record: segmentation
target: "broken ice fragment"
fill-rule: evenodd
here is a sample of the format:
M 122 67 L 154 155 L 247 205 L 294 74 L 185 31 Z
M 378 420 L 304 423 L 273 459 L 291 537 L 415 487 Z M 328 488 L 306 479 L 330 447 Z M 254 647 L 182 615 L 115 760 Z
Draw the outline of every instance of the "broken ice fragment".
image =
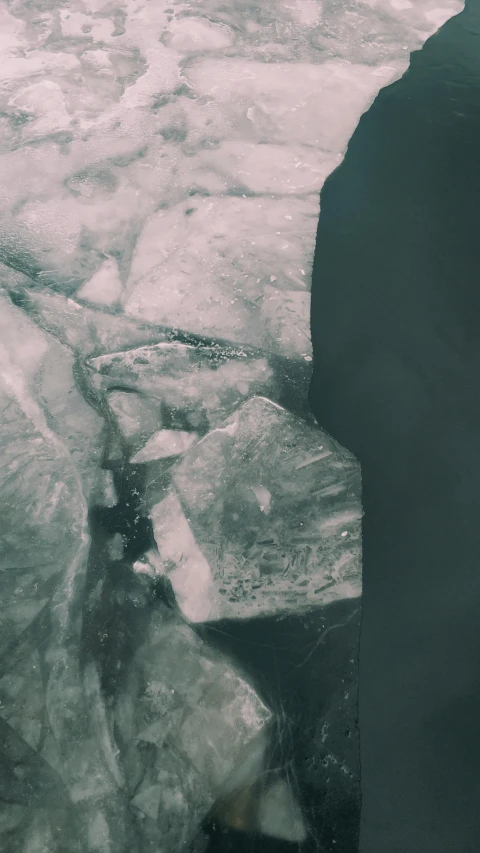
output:
M 143 394 L 145 400 L 161 402 L 163 417 L 159 415 L 155 429 L 177 429 L 204 433 L 218 424 L 246 398 L 259 393 L 273 393 L 275 382 L 272 369 L 265 355 L 249 355 L 240 348 L 183 344 L 176 342 L 164 342 L 151 346 L 146 346 L 123 352 L 118 352 L 90 359 L 88 365 L 92 384 L 97 391 L 106 392 L 115 387 L 116 394 L 134 391 Z M 149 403 L 141 401 L 143 407 Z M 117 391 L 120 385 L 123 391 Z
M 194 432 L 188 432 L 180 430 L 160 430 L 150 437 L 144 447 L 140 449 L 130 461 L 134 464 L 138 464 L 183 454 L 198 440 L 199 436 Z
M 117 262 L 112 258 L 108 258 L 103 263 L 91 279 L 84 284 L 77 293 L 77 297 L 84 300 L 101 305 L 111 306 L 119 302 L 122 292 L 122 285 Z
M 264 766 L 257 768 L 262 771 L 255 780 L 251 774 L 249 784 L 245 787 L 237 787 L 232 796 L 223 799 L 212 814 L 212 819 L 240 831 L 258 833 L 293 843 L 302 843 L 306 838 L 307 832 L 301 809 L 290 784 L 276 772 L 269 771 L 266 776 Z
M 149 816 L 152 820 L 157 821 L 162 792 L 161 785 L 154 785 L 142 789 L 131 801 L 131 805 L 145 815 Z
M 60 294 L 47 291 L 23 289 L 9 292 L 10 297 L 15 304 L 21 306 L 42 328 L 51 333 L 64 343 L 85 357 L 99 353 L 167 339 L 169 332 L 165 328 L 134 320 L 123 315 L 114 315 L 90 308 Z
M 73 464 L 81 477 L 85 494 L 89 493 L 97 477 L 97 463 L 101 449 L 101 432 L 103 428 L 103 420 L 87 403 L 78 390 L 74 376 L 74 359 L 68 348 L 61 345 L 55 336 L 47 334 L 7 298 L 5 292 L 0 292 L 0 339 L 4 348 L 2 372 L 12 389 L 23 389 L 34 398 L 42 413 L 46 413 L 46 422 L 63 444 L 65 453 L 70 453 Z
M 228 788 L 240 767 L 258 774 L 263 758 L 265 739 L 271 715 L 248 683 L 219 652 L 209 648 L 177 614 L 160 604 L 150 614 L 142 643 L 131 662 L 127 679 L 117 698 L 114 714 L 131 807 L 143 815 L 142 831 L 153 845 L 161 842 L 164 850 L 177 850 L 193 839 L 198 827 L 214 803 Z M 248 771 L 237 777 L 249 781 Z
M 170 579 L 184 616 L 195 622 L 225 618 L 239 618 L 299 610 L 361 595 L 361 481 L 359 464 L 353 456 L 317 427 L 309 424 L 266 399 L 257 397 L 243 404 L 234 414 L 192 447 L 170 469 L 173 484 L 165 498 L 150 510 L 162 569 Z
M 177 602 L 184 615 L 192 622 L 206 621 L 221 608 L 218 591 L 213 580 L 210 565 L 195 541 L 195 537 L 183 512 L 182 507 L 175 492 L 171 490 L 165 498 L 151 510 L 151 516 L 160 558 L 154 565 L 154 570 L 168 575 L 176 594 Z
M 106 396 L 107 403 L 113 415 L 121 435 L 134 451 L 143 446 L 144 442 L 152 433 L 156 432 L 161 424 L 160 406 L 158 401 L 149 399 L 133 392 L 113 391 Z
M 123 541 L 122 537 L 120 533 L 115 533 L 112 539 L 108 544 L 108 551 L 110 559 L 114 561 L 117 560 L 121 560 L 123 556 Z
M 0 626 L 0 650 L 8 652 L 4 657 L 0 687 L 3 724 L 6 718 L 18 737 L 43 751 L 50 735 L 49 758 L 40 757 L 46 768 L 51 764 L 64 782 L 79 831 L 94 824 L 101 806 L 109 821 L 109 831 L 119 851 L 123 803 L 118 804 L 116 784 L 102 720 L 103 708 L 98 680 L 88 683 L 87 669 L 79 664 L 83 598 L 89 543 L 87 497 L 99 491 L 97 441 L 104 422 L 82 399 L 73 380 L 71 354 L 37 327 L 2 295 L 0 317 L 0 489 L 2 604 L 4 618 Z M 33 850 L 38 814 L 30 813 L 25 823 L 25 833 L 18 850 Z M 40 819 L 41 828 L 36 849 L 58 849 L 51 843 L 49 824 Z M 39 650 L 39 661 L 32 655 L 33 647 Z M 99 850 L 93 843 L 84 850 Z M 79 849 L 74 839 L 71 850 Z M 17 788 L 24 797 L 24 786 Z
M 306 837 L 306 828 L 300 808 L 289 785 L 283 779 L 279 779 L 270 787 L 264 793 L 260 800 L 258 820 L 258 830 L 264 834 L 273 837 L 295 843 L 302 843 Z
M 261 485 L 251 487 L 256 497 L 261 511 L 268 514 L 270 510 L 271 494 L 268 489 L 265 488 Z
M 89 380 L 96 393 L 105 394 L 105 399 L 136 463 L 169 458 L 182 453 L 203 434 L 218 424 L 246 398 L 257 393 L 278 394 L 278 380 L 270 363 L 264 354 L 249 354 L 239 347 L 213 344 L 209 346 L 169 342 L 108 354 L 88 361 Z M 140 456 L 134 456 L 149 439 Z

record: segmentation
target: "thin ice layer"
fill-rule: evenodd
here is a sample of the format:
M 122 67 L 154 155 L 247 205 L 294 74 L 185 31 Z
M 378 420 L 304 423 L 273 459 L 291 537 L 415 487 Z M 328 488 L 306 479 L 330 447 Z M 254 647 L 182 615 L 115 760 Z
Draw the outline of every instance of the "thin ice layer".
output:
M 193 621 L 245 617 L 303 609 L 361 595 L 361 491 L 360 468 L 355 458 L 320 429 L 310 425 L 266 399 L 256 397 L 245 403 L 230 417 L 189 450 L 171 469 L 173 486 L 168 496 L 151 510 L 161 563 L 160 570 L 169 575 L 183 613 Z

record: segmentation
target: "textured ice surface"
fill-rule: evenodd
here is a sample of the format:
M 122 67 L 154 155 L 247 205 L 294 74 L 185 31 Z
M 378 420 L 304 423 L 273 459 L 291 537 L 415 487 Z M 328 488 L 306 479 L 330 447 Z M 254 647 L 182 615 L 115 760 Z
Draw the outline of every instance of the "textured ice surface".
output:
M 317 604 L 346 607 L 348 615 L 326 628 L 333 652 L 321 637 L 328 673 L 322 684 L 322 715 L 314 708 L 315 736 L 302 765 L 315 799 L 326 797 L 325 821 L 334 813 L 339 838 L 345 802 L 358 803 L 355 738 L 344 734 L 354 728 L 357 631 L 348 608 L 360 591 L 358 465 L 323 433 L 268 402 L 248 399 L 262 393 L 298 412 L 306 396 L 309 351 L 309 284 L 321 185 L 340 160 L 358 119 L 380 89 L 406 69 L 410 53 L 462 6 L 458 0 L 383 0 L 359 3 L 307 0 L 244 6 L 205 0 L 171 6 L 167 0 L 42 4 L 18 0 L 0 7 L 0 279 L 16 306 L 0 297 L 1 602 L 0 721 L 1 782 L 0 847 L 14 853 L 178 853 L 214 802 L 261 770 L 267 712 L 239 673 L 206 648 L 176 614 L 160 618 L 155 595 L 131 597 L 120 573 L 139 579 L 121 557 L 127 526 L 130 536 L 152 506 L 159 551 L 149 553 L 154 569 L 171 579 L 184 612 L 193 620 L 297 610 Z M 90 542 L 88 509 L 97 503 L 109 523 Z M 292 837 L 296 816 L 282 830 L 267 809 L 259 825 L 265 832 Z M 270 793 L 283 817 L 289 812 L 280 788 Z M 105 437 L 105 458 L 113 472 L 99 471 Z M 181 452 L 170 483 L 164 472 Z M 233 340 L 235 353 L 212 342 Z M 171 707 L 156 706 L 166 689 Z
M 152 508 L 151 515 L 163 569 L 169 576 L 184 614 L 193 621 L 293 611 L 361 595 L 361 486 L 359 466 L 355 458 L 319 429 L 311 426 L 262 397 L 250 400 L 185 454 L 171 469 L 173 488 L 164 500 Z
M 169 458 L 174 456 L 181 455 L 193 445 L 199 438 L 198 433 L 179 430 L 173 430 L 165 429 L 157 432 L 152 435 L 144 446 L 132 458 L 132 463 L 143 463 L 159 459 Z
M 0 424 L 1 468 L 0 473 L 1 513 L 0 559 L 2 567 L 2 582 L 0 643 L 4 650 L 17 640 L 48 603 L 55 588 L 55 582 L 81 546 L 85 536 L 84 491 L 92 490 L 95 483 L 103 422 L 87 404 L 76 389 L 72 373 L 72 357 L 55 340 L 42 332 L 0 293 Z
M 114 6 L 69 2 L 65 7 L 40 11 L 21 0 L 11 9 L 2 8 L 0 160 L 0 260 L 40 282 L 108 304 L 124 285 L 121 297 L 127 312 L 145 320 L 271 348 L 288 355 L 309 352 L 308 285 L 318 209 L 318 189 L 340 159 L 358 119 L 380 89 L 406 69 L 410 53 L 462 6 L 459 0 L 367 3 L 295 1 L 281 5 L 274 0 L 241 9 L 212 0 L 171 8 L 168 3 L 125 0 Z M 118 263 L 118 272 L 105 284 L 105 255 Z M 28 159 L 28 190 L 24 190 L 26 155 Z
M 241 347 L 236 349 L 218 346 L 196 346 L 177 343 L 160 343 L 155 345 L 103 356 L 90 360 L 89 365 L 96 374 L 92 382 L 100 390 L 119 385 L 153 396 L 165 402 L 166 406 L 174 410 L 182 410 L 188 405 L 195 410 L 221 403 L 222 398 L 231 397 L 224 405 L 232 405 L 243 397 L 252 395 L 257 387 L 267 387 L 272 378 L 272 371 L 265 357 L 252 358 Z
M 241 348 L 229 348 L 225 346 L 194 346 L 175 342 L 143 347 L 101 356 L 90 360 L 88 364 L 91 385 L 99 392 L 106 393 L 106 400 L 115 418 L 121 433 L 136 451 L 147 437 L 162 430 L 203 434 L 220 422 L 242 401 L 257 393 L 274 392 L 280 385 L 265 354 L 250 355 Z M 182 440 L 179 435 L 179 453 Z M 165 452 L 164 456 L 173 455 Z
M 123 315 L 114 315 L 82 305 L 74 300 L 46 290 L 28 290 L 12 287 L 10 291 L 11 298 L 26 311 L 37 324 L 57 338 L 81 357 L 108 352 L 123 347 L 132 347 L 136 345 L 165 340 L 168 336 L 166 330 L 150 324 L 136 321 Z
M 12 780 L 22 776 L 21 744 L 38 750 L 39 782 L 34 781 L 35 760 L 30 779 L 14 802 L 31 808 L 19 817 L 21 827 L 10 849 L 22 851 L 42 844 L 52 851 L 57 850 L 56 832 L 66 825 L 67 792 L 74 808 L 74 820 L 87 827 L 94 813 L 111 808 L 112 776 L 100 747 L 101 733 L 92 718 L 92 707 L 98 699 L 98 684 L 93 676 L 89 684 L 82 676 L 79 665 L 82 593 L 87 564 L 89 542 L 86 499 L 97 487 L 99 435 L 104 423 L 81 397 L 74 383 L 71 355 L 34 325 L 2 295 L 0 318 L 2 329 L 0 350 L 1 454 L 2 533 L 1 540 L 2 596 L 0 689 L 3 720 L 9 725 L 2 734 L 2 754 L 11 757 Z M 43 802 L 41 814 L 30 812 L 51 766 L 62 781 L 57 813 L 51 802 Z M 73 839 L 69 850 L 75 851 L 78 840 Z M 7 837 L 1 841 L 6 850 L 10 843 Z M 114 809 L 120 827 L 119 811 Z
M 209 649 L 180 618 L 165 607 L 157 607 L 148 619 L 143 642 L 132 660 L 127 681 L 117 697 L 114 714 L 131 807 L 136 815 L 140 814 L 142 837 L 165 853 L 177 850 L 192 839 L 202 820 L 218 798 L 229 788 L 242 765 L 248 767 L 250 755 L 258 755 L 252 770 L 260 771 L 267 730 L 271 715 L 250 686 L 220 654 Z
M 308 312 L 308 293 L 305 271 L 301 274 L 302 260 L 306 252 L 313 255 L 313 243 L 305 246 L 309 231 L 312 237 L 316 211 L 311 211 L 302 200 L 281 200 L 272 212 L 264 198 L 241 198 L 225 195 L 213 198 L 194 197 L 169 210 L 161 211 L 148 220 L 136 248 L 126 289 L 125 308 L 128 313 L 162 324 L 181 327 L 203 335 L 221 337 L 293 355 L 309 351 Z M 292 307 L 285 309 L 291 321 L 282 338 L 278 333 L 276 318 L 285 300 L 290 302 L 300 301 L 297 323 Z M 274 295 L 279 303 L 272 312 L 271 300 Z M 236 236 L 235 242 L 230 239 L 233 232 Z M 264 272 L 259 279 L 259 270 Z

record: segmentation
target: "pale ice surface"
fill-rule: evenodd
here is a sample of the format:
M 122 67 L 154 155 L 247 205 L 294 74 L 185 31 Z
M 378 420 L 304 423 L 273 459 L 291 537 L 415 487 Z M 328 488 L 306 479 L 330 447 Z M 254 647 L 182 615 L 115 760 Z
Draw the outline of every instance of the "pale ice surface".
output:
M 206 0 L 170 5 L 166 0 L 68 1 L 59 6 L 17 1 L 0 4 L 0 483 L 1 487 L 0 730 L 7 800 L 0 816 L 0 846 L 11 853 L 179 853 L 217 801 L 241 788 L 252 792 L 264 768 L 270 721 L 278 719 L 240 667 L 200 638 L 186 620 L 198 623 L 218 618 L 347 607 L 325 633 L 345 630 L 335 650 L 347 661 L 316 725 L 317 765 L 308 758 L 306 773 L 314 786 L 348 785 L 355 775 L 355 737 L 346 744 L 344 732 L 354 726 L 355 648 L 348 629 L 361 588 L 358 463 L 312 423 L 299 403 L 308 384 L 310 279 L 321 186 L 340 162 L 356 124 L 380 89 L 404 73 L 410 56 L 444 21 L 462 9 L 460 0 L 367 0 L 359 3 L 309 0 L 242 5 Z M 287 840 L 311 831 L 290 788 L 279 781 L 264 791 L 257 830 Z
M 164 429 L 157 432 L 152 435 L 144 446 L 131 459 L 132 464 L 144 463 L 158 459 L 169 458 L 175 456 L 181 455 L 185 452 L 199 439 L 198 433 L 179 430 L 174 430 Z
M 25 285 L 29 279 L 22 279 L 21 285 L 10 294 L 38 325 L 64 344 L 74 353 L 83 359 L 91 355 L 114 351 L 121 347 L 126 348 L 167 339 L 167 330 L 148 323 L 137 322 L 120 314 L 111 314 L 80 304 L 76 300 L 45 290 L 26 290 Z M 5 279 L 5 288 L 8 289 L 10 270 L 0 269 L 0 280 Z
M 127 313 L 146 321 L 258 345 L 289 355 L 310 351 L 308 290 L 318 209 L 318 192 L 328 174 L 338 165 L 356 124 L 381 87 L 398 78 L 408 65 L 409 54 L 463 5 L 457 0 L 439 3 L 433 0 L 325 3 L 303 0 L 283 4 L 270 0 L 259 7 L 238 8 L 212 0 L 171 6 L 166 1 L 126 0 L 114 6 L 75 2 L 40 13 L 20 0 L 10 9 L 2 7 L 2 76 L 0 138 L 1 150 L 0 259 L 37 280 L 108 306 L 120 297 Z M 119 270 L 105 274 L 105 255 Z M 28 190 L 25 195 L 25 157 L 28 152 Z

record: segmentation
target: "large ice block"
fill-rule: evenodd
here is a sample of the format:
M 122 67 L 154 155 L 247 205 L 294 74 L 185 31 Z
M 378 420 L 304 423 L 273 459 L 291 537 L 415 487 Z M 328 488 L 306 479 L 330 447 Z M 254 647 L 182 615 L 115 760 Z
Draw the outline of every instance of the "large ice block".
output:
M 322 430 L 303 421 L 267 399 L 256 397 L 243 404 L 238 410 L 193 447 L 171 468 L 172 486 L 166 497 L 151 510 L 159 556 L 157 570 L 169 576 L 182 611 L 192 621 L 245 617 L 305 609 L 361 595 L 361 469 L 355 458 Z

